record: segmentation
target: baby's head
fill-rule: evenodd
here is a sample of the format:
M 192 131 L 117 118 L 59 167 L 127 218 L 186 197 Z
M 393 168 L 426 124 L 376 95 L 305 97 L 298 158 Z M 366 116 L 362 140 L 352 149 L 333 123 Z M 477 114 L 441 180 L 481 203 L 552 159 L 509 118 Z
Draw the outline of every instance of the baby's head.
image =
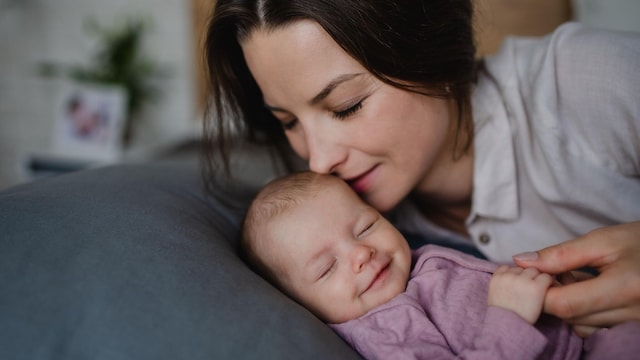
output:
M 386 302 L 405 290 L 411 267 L 411 256 L 409 246 L 400 232 L 373 208 L 362 201 L 352 189 L 342 180 L 333 176 L 304 172 L 290 175 L 277 179 L 264 187 L 249 207 L 244 223 L 241 243 L 245 258 L 254 269 L 293 298 L 308 308 L 327 323 L 339 323 L 359 317 L 373 308 Z

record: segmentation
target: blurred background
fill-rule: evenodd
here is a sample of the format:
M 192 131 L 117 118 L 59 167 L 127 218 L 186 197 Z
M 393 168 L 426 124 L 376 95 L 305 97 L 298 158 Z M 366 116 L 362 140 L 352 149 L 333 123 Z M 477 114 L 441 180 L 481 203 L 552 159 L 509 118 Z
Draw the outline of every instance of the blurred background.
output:
M 206 84 L 202 68 L 201 49 L 203 34 L 215 0 L 0 0 L 0 189 L 34 179 L 43 173 L 56 173 L 115 162 L 152 160 L 168 149 L 199 140 Z M 576 19 L 594 26 L 624 30 L 640 30 L 640 0 L 476 0 L 477 18 L 478 56 L 489 55 L 497 51 L 505 35 L 545 35 L 564 22 Z M 104 99 L 114 86 L 124 90 L 125 105 L 115 102 L 103 118 L 102 134 L 88 141 L 90 132 L 75 133 L 71 143 L 60 136 L 62 118 L 68 115 L 69 93 Z M 108 121 L 120 123 L 119 127 L 105 127 Z M 137 104 L 132 112 L 132 96 Z M 117 133 L 107 140 L 109 131 Z M 123 133 L 131 125 L 126 139 Z

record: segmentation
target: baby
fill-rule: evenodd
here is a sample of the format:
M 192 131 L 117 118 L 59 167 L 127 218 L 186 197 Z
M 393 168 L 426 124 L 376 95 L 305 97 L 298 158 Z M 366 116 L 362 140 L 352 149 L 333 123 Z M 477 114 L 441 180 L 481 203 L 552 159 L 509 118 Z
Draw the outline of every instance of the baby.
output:
M 494 359 L 555 359 L 604 358 L 627 359 L 639 353 L 640 322 L 629 322 L 610 329 L 597 331 L 584 342 L 573 333 L 569 325 L 556 318 L 541 314 L 546 291 L 554 282 L 553 278 L 536 270 L 498 265 L 449 249 L 428 244 L 412 252 L 402 234 L 377 211 L 359 198 L 345 182 L 333 176 L 302 172 L 279 178 L 265 186 L 250 205 L 243 225 L 241 247 L 245 259 L 256 271 L 328 324 L 366 359 L 465 358 Z

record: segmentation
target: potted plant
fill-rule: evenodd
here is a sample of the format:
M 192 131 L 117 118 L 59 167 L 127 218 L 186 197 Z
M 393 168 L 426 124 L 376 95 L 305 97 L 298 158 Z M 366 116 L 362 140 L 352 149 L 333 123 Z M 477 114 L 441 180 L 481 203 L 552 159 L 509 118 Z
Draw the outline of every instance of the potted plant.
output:
M 133 134 L 134 124 L 147 104 L 158 99 L 162 94 L 156 81 L 160 78 L 169 74 L 166 68 L 156 63 L 142 52 L 143 38 L 149 28 L 149 24 L 139 18 L 130 18 L 121 25 L 108 28 L 102 27 L 93 20 L 87 22 L 86 27 L 89 33 L 98 38 L 99 44 L 96 51 L 92 56 L 91 65 L 68 65 L 48 62 L 41 65 L 40 71 L 43 76 L 64 76 L 81 83 L 89 83 L 120 86 L 126 90 L 128 96 L 125 121 L 123 128 L 122 143 L 125 148 L 130 144 Z

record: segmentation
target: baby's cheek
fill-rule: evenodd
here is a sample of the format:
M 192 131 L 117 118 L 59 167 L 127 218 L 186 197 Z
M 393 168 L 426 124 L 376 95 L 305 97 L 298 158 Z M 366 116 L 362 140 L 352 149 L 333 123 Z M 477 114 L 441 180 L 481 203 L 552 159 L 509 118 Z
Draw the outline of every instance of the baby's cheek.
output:
M 332 310 L 323 320 L 326 322 L 333 323 L 337 324 L 346 322 L 357 318 L 367 313 L 367 306 L 363 306 L 365 305 L 361 303 L 359 304 L 341 304 L 345 306 L 343 306 L 336 304 L 333 305 Z

